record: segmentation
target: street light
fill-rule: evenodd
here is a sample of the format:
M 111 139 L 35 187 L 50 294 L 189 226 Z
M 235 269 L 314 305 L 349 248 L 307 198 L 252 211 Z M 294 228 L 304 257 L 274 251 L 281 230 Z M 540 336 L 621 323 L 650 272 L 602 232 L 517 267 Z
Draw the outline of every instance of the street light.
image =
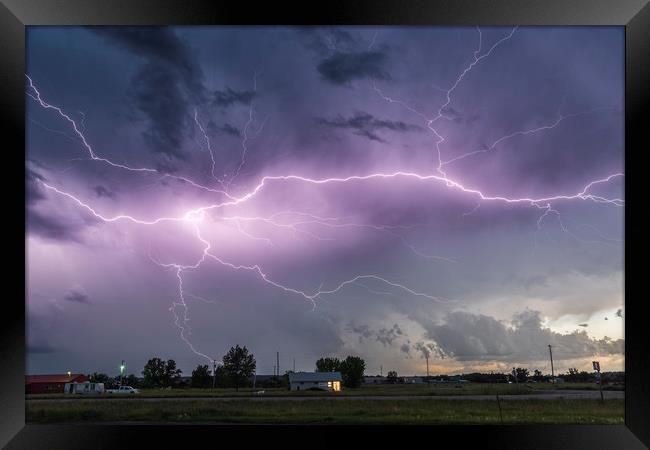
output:
M 554 370 L 553 362 L 552 349 L 552 345 L 548 344 L 550 356 L 551 368 L 552 375 L 551 379 L 552 383 L 555 383 Z
M 120 385 L 123 385 L 123 377 L 125 366 L 124 360 L 122 360 L 120 367 L 120 374 L 121 378 Z
M 67 373 L 69 379 L 71 376 L 71 371 L 69 371 Z

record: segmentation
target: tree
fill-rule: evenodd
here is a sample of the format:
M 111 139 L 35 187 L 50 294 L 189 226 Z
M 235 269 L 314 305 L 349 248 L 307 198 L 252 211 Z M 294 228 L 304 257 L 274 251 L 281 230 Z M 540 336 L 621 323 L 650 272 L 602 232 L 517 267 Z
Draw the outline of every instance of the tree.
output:
M 110 379 L 107 374 L 94 372 L 93 374 L 89 375 L 88 376 L 90 382 L 95 383 L 108 383 Z
M 529 375 L 529 373 L 528 369 L 518 367 L 515 369 L 516 381 L 520 383 L 524 383 L 526 382 Z
M 543 376 L 541 371 L 537 369 L 535 369 L 534 372 L 533 379 L 538 382 L 543 380 Z
M 200 365 L 192 371 L 191 382 L 191 386 L 197 388 L 209 388 L 212 384 L 212 378 L 211 373 L 207 365 Z
M 342 377 L 344 386 L 352 388 L 356 388 L 361 386 L 362 381 L 365 369 L 365 362 L 362 358 L 354 356 L 349 356 L 344 360 L 340 362 L 340 370 Z
M 387 374 L 387 379 L 388 383 L 395 384 L 398 382 L 398 376 L 396 371 L 389 371 Z
M 572 382 L 588 382 L 593 378 L 592 374 L 585 371 L 580 371 L 576 368 L 568 368 L 568 372 L 565 376 L 566 380 Z
M 341 361 L 337 358 L 324 357 L 326 358 L 321 358 L 316 361 L 316 372 L 333 372 L 340 371 Z
M 228 387 L 229 382 L 227 373 L 226 372 L 223 366 L 224 365 L 218 365 L 215 370 L 216 374 L 215 379 L 216 377 L 216 384 L 215 382 L 216 387 L 221 387 L 223 388 Z
M 124 380 L 125 385 L 130 386 L 135 388 L 139 388 L 141 384 L 139 379 L 133 374 L 129 374 Z
M 256 368 L 256 362 L 253 355 L 249 353 L 246 347 L 241 347 L 237 344 L 235 347 L 231 347 L 227 354 L 223 356 L 223 366 L 229 380 L 234 384 L 237 392 L 240 385 L 243 385 L 254 372 Z
M 110 389 L 116 386 L 116 384 L 114 380 L 110 378 L 107 374 L 94 372 L 93 374 L 88 376 L 90 382 L 95 383 L 103 383 L 106 389 Z
M 166 362 L 165 367 L 163 379 L 164 386 L 173 386 L 179 383 L 182 371 L 176 367 L 176 362 L 170 359 Z
M 156 357 L 149 360 L 146 364 L 142 373 L 144 377 L 144 384 L 148 387 L 167 387 L 178 383 L 182 371 L 176 368 L 176 362 L 173 360 L 164 361 Z

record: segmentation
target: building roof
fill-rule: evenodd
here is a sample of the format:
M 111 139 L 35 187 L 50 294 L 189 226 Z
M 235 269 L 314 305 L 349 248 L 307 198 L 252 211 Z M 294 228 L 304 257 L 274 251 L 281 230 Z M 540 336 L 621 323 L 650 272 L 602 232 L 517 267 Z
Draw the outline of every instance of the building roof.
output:
M 78 380 L 81 376 L 82 378 L 87 379 L 86 375 L 82 374 L 72 374 L 69 376 L 66 374 L 49 374 L 45 375 L 25 375 L 25 384 L 38 383 L 66 383 Z
M 289 382 L 317 382 L 338 381 L 342 381 L 341 372 L 298 372 L 294 373 L 289 373 Z

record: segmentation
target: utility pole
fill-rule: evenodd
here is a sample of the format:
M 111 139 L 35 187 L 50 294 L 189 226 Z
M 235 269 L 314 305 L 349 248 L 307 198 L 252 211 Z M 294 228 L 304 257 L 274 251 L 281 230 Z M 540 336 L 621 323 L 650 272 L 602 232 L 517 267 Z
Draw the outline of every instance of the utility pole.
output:
M 121 361 L 120 370 L 120 386 L 123 385 L 124 372 L 125 366 L 124 360 Z
M 383 365 L 380 365 L 380 376 L 383 376 Z
M 552 347 L 550 344 L 548 345 L 549 349 L 551 365 L 552 377 L 551 379 L 552 383 L 555 383 L 554 372 L 553 360 L 552 353 Z
M 428 354 L 424 355 L 426 356 L 426 360 L 427 374 L 427 382 L 429 378 L 429 356 Z
M 604 402 L 604 398 L 602 388 L 603 382 L 602 375 L 600 369 L 600 365 L 598 361 L 592 361 L 592 364 L 594 369 L 597 373 L 598 382 L 599 386 L 601 401 L 603 404 Z
M 295 358 L 293 358 L 293 372 L 295 373 L 296 370 L 295 365 Z
M 280 374 L 279 357 L 279 352 L 276 352 L 276 359 L 277 375 L 279 378 Z
M 513 367 L 513 375 L 515 380 L 515 384 L 518 384 L 518 379 L 516 369 L 517 368 Z
M 216 360 L 213 360 L 213 380 L 212 387 L 214 390 L 216 383 Z

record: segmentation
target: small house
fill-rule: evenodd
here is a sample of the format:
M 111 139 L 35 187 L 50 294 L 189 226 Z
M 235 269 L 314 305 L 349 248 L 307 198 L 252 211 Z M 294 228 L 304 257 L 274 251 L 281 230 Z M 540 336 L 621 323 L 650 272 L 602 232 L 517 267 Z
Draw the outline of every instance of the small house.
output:
M 293 373 L 289 373 L 289 388 L 293 391 L 315 389 L 319 389 L 336 392 L 341 391 L 342 377 L 340 372 L 297 372 Z
M 104 393 L 105 389 L 104 387 L 104 383 L 96 383 L 88 381 L 85 381 L 80 383 L 76 382 L 67 383 L 65 384 L 64 393 L 67 394 L 96 395 Z
M 27 375 L 25 378 L 25 394 L 63 393 L 64 389 L 66 383 L 87 381 L 88 377 L 82 374 L 68 374 L 36 375 Z
M 366 384 L 384 384 L 388 382 L 388 381 L 387 377 L 383 376 L 364 376 L 363 379 L 363 383 Z
M 406 384 L 420 384 L 424 383 L 424 381 L 422 377 L 416 376 L 406 376 L 404 377 L 403 377 L 405 385 Z

